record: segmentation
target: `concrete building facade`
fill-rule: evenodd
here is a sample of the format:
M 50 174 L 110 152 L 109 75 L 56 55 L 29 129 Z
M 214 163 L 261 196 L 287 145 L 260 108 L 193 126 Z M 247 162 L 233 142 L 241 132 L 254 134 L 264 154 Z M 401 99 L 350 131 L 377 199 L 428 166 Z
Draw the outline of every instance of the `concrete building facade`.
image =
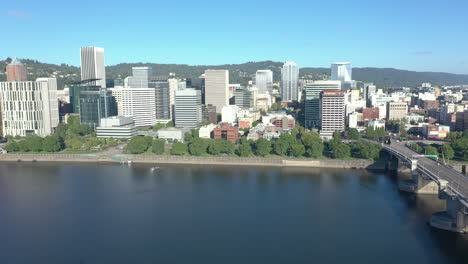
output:
M 52 134 L 59 123 L 59 110 L 57 96 L 57 82 L 55 78 L 39 78 L 35 81 L 17 82 L 0 82 L 0 106 L 2 110 L 2 118 L 3 135 L 18 136 L 24 136 L 33 134 L 44 137 Z
M 220 113 L 223 107 L 229 104 L 229 70 L 205 70 L 205 104 L 210 105 L 216 106 L 218 113 Z
M 104 52 L 104 48 L 94 47 L 83 47 L 80 49 L 81 55 L 81 80 L 98 79 L 98 80 L 90 82 L 89 85 L 95 86 L 99 86 L 105 89 L 106 85 L 106 76 L 105 65 Z

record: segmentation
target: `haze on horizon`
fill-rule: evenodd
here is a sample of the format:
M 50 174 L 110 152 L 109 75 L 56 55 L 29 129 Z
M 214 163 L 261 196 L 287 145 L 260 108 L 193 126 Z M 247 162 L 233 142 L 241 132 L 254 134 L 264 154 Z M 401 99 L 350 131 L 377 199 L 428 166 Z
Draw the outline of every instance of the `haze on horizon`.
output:
M 5 2 L 3 6 L 0 21 L 4 26 L 3 33 L 10 40 L 0 43 L 0 58 L 14 57 L 34 59 L 44 62 L 57 64 L 64 63 L 79 66 L 79 48 L 83 46 L 97 46 L 105 48 L 106 65 L 143 62 L 169 64 L 208 65 L 237 64 L 253 61 L 297 61 L 300 67 L 328 67 L 334 61 L 349 61 L 356 67 L 394 68 L 408 70 L 468 74 L 468 35 L 459 33 L 465 32 L 468 19 L 464 11 L 468 9 L 468 1 L 450 0 L 444 2 L 419 0 L 409 1 L 398 0 L 386 2 L 368 0 L 323 2 L 319 3 L 292 0 L 287 2 L 258 0 L 253 4 L 246 0 L 233 2 L 197 1 L 170 1 L 165 2 L 141 1 L 130 4 L 123 1 L 97 1 L 84 0 L 72 5 L 54 0 L 43 2 L 26 0 L 19 2 Z

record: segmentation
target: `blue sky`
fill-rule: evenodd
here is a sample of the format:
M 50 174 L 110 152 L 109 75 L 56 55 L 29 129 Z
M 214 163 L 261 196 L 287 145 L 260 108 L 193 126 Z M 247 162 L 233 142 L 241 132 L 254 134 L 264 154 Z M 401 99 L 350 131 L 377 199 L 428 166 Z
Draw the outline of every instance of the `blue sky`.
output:
M 5 1 L 0 8 L 0 22 L 4 38 L 0 43 L 0 58 L 12 57 L 31 58 L 46 62 L 79 65 L 79 46 L 99 46 L 105 48 L 106 64 L 111 65 L 123 62 L 147 62 L 189 64 L 193 65 L 239 63 L 250 61 L 271 60 L 279 61 L 294 60 L 302 67 L 327 67 L 333 61 L 351 61 L 354 67 L 386 67 L 422 71 L 439 71 L 468 74 L 468 0 L 434 0 L 363 0 L 305 1 L 287 0 L 186 1 L 97 1 L 24 0 L 20 1 Z

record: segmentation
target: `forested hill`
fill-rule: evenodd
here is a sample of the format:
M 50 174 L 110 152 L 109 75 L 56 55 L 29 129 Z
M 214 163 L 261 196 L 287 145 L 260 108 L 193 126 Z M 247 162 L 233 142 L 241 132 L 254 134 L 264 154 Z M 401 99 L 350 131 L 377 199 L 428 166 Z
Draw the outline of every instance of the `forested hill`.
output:
M 164 64 L 144 63 L 123 63 L 106 67 L 107 79 L 115 79 L 119 77 L 125 78 L 131 74 L 131 68 L 138 66 L 151 66 L 155 75 L 167 75 L 174 72 L 179 78 L 197 78 L 207 69 L 226 69 L 230 71 L 230 83 L 237 83 L 246 84 L 255 74 L 258 69 L 269 69 L 273 71 L 274 81 L 279 81 L 280 77 L 282 62 L 266 61 L 261 62 L 249 62 L 241 64 L 231 64 L 211 66 L 205 65 Z M 413 87 L 419 86 L 424 82 L 428 82 L 435 86 L 444 85 L 451 85 L 468 84 L 468 75 L 463 75 L 446 73 L 426 72 L 418 72 L 394 69 L 390 68 L 353 68 L 353 79 L 359 81 L 375 83 L 379 88 L 404 86 Z M 80 80 L 80 71 L 79 67 L 64 64 L 58 65 L 39 62 L 35 60 L 25 59 L 21 59 L 24 64 L 28 67 L 28 75 L 31 81 L 38 77 L 50 77 L 55 76 L 58 80 L 60 90 L 64 85 Z M 301 77 L 315 80 L 328 78 L 330 72 L 330 68 L 300 68 Z M 0 61 L 0 81 L 6 80 L 5 69 L 8 59 Z

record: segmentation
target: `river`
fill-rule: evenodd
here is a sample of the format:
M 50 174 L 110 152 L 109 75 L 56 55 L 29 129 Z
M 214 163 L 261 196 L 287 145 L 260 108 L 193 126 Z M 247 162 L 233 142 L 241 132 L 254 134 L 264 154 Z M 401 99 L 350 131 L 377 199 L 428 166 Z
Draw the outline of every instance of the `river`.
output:
M 427 223 L 432 213 L 444 209 L 445 203 L 433 195 L 418 196 L 401 193 L 397 190 L 397 177 L 388 173 L 359 170 L 218 166 L 162 165 L 152 170 L 152 165 L 82 164 L 55 163 L 3 162 L 0 167 L 0 263 L 11 264 L 45 263 L 49 264 L 158 263 L 360 263 L 468 263 L 468 236 L 433 229 Z

